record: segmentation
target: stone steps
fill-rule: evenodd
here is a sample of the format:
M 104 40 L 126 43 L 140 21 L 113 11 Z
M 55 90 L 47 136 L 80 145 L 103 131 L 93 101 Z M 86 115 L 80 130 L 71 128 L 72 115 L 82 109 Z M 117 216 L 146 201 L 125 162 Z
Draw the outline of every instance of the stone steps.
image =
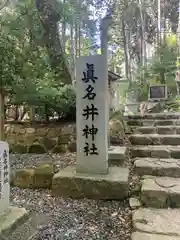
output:
M 133 228 L 134 232 L 131 237 L 131 240 L 180 240 L 180 208 L 180 183 L 180 114 L 162 114 L 147 114 L 142 117 L 138 116 L 128 118 L 128 125 L 132 127 L 134 134 L 130 135 L 129 139 L 133 146 L 130 148 L 131 156 L 134 160 L 134 169 L 136 174 L 140 176 L 141 188 L 140 199 L 142 206 L 147 208 L 140 208 L 133 213 Z
M 132 144 L 139 145 L 176 145 L 180 145 L 180 135 L 158 134 L 133 134 L 131 135 L 130 135 L 129 139 Z
M 141 157 L 148 157 L 157 158 L 171 158 L 180 159 L 180 145 L 175 146 L 167 145 L 166 146 L 162 145 L 153 145 L 145 146 L 139 145 L 141 146 L 135 145 L 137 146 L 132 146 L 130 147 L 130 151 L 132 158 Z
M 178 126 L 180 125 L 180 121 L 179 119 L 167 120 L 157 120 L 153 119 L 155 120 L 150 119 L 152 120 L 142 119 L 142 120 L 140 119 L 138 120 L 127 120 L 127 124 L 130 126 L 138 127 L 139 126 L 167 126 L 171 125 L 174 126 Z
M 140 114 L 125 116 L 124 118 L 127 120 L 142 120 L 146 119 L 151 120 L 167 120 L 176 119 L 180 119 L 180 112 L 173 112 L 169 113 L 151 113 L 145 114 L 143 115 L 139 113 Z
M 135 232 L 132 235 L 131 239 L 134 240 L 180 240 L 180 209 L 150 209 L 140 208 L 133 213 L 133 227 Z
M 140 176 L 146 175 L 161 176 L 165 176 L 169 177 L 180 178 L 180 159 L 166 158 L 165 159 L 161 158 L 136 158 L 134 162 L 135 169 L 136 173 Z
M 170 126 L 166 125 L 168 126 L 145 126 L 136 128 L 136 130 L 134 132 L 138 134 L 171 134 L 169 135 L 176 134 L 180 134 L 180 126 L 168 125 Z
M 145 207 L 162 208 L 168 208 L 166 207 L 176 208 L 180 207 L 180 182 L 179 178 L 161 177 L 151 176 L 147 176 L 142 180 L 141 195 L 141 202 Z

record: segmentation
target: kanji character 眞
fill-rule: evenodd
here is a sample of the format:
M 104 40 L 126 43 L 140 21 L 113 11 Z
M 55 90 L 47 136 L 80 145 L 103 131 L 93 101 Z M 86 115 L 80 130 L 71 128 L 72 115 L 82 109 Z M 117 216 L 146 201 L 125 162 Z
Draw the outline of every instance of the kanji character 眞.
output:
M 82 81 L 85 81 L 83 82 L 87 83 L 91 80 L 94 84 L 95 82 L 98 78 L 94 76 L 94 64 L 90 64 L 86 63 L 87 69 L 85 73 L 85 71 L 83 72 L 84 78 L 83 76 Z

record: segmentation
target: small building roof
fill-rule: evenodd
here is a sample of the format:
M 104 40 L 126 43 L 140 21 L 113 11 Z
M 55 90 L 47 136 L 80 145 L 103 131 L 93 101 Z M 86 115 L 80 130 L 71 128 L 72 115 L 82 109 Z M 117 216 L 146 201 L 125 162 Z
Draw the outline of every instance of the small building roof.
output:
M 112 82 L 116 81 L 121 78 L 121 76 L 111 71 L 108 71 L 108 80 L 110 81 L 114 81 Z

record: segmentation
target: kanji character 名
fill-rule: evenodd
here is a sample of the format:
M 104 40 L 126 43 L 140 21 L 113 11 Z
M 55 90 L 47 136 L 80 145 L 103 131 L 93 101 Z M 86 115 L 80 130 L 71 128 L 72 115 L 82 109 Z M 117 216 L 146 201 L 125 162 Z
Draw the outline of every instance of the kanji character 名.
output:
M 94 141 L 95 137 L 96 133 L 97 135 L 98 129 L 94 127 L 94 125 L 93 123 L 91 128 L 90 129 L 88 125 L 87 124 L 83 130 L 83 137 L 84 135 L 87 140 L 88 138 L 88 136 L 91 135 L 92 137 L 92 141 Z
M 94 121 L 95 114 L 96 115 L 100 115 L 98 113 L 98 109 L 93 105 L 95 104 L 91 104 L 91 108 L 87 105 L 85 109 L 83 109 L 83 113 L 84 111 L 83 116 L 86 117 L 86 120 L 89 119 L 90 115 L 92 117 L 92 121 Z
M 88 98 L 88 100 L 94 100 L 95 96 L 96 98 L 96 93 L 92 91 L 95 89 L 90 85 L 88 85 L 87 89 L 86 87 L 87 94 L 82 98 L 84 99 Z
M 86 142 L 85 145 L 84 150 L 85 156 L 94 155 L 99 155 L 98 150 L 95 144 L 93 143 L 92 142 L 92 147 L 90 147 L 88 142 Z
M 86 72 L 83 72 L 84 78 L 83 76 L 82 81 L 84 81 L 86 83 L 90 81 L 91 80 L 94 84 L 95 82 L 98 78 L 94 76 L 94 64 L 90 64 L 86 63 L 87 68 Z

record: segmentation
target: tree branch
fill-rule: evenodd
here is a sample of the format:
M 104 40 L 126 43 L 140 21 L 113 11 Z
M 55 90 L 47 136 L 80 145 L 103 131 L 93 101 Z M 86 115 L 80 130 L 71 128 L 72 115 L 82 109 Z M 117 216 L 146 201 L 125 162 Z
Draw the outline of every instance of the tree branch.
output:
M 0 4 L 0 12 L 2 10 L 10 4 L 10 0 L 6 0 L 5 3 L 4 2 L 1 6 Z

